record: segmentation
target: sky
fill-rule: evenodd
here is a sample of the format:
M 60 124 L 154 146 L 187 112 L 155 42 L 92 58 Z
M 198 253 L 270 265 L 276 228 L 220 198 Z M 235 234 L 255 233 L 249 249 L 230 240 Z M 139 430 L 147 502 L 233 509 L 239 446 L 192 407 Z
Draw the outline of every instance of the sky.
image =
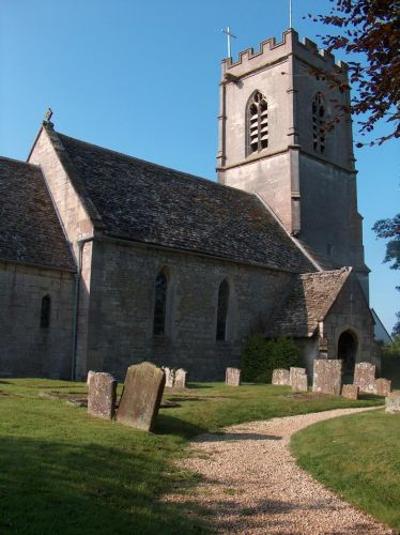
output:
M 53 121 L 57 130 L 71 136 L 170 167 L 215 180 L 215 157 L 217 149 L 218 87 L 221 61 L 226 55 L 226 39 L 220 30 L 229 25 L 237 38 L 233 40 L 233 57 L 248 47 L 257 48 L 261 41 L 272 36 L 279 38 L 289 25 L 289 0 L 201 0 L 62 0 L 0 0 L 0 155 L 25 160 L 48 106 L 54 110 Z M 395 312 L 400 309 L 400 294 L 394 290 L 399 283 L 400 274 L 382 262 L 385 252 L 385 241 L 377 240 L 371 228 L 376 220 L 394 216 L 400 207 L 399 146 L 393 140 L 380 147 L 357 149 L 356 153 L 358 174 L 358 208 L 364 219 L 364 242 L 367 266 L 372 270 L 370 278 L 371 303 L 390 331 L 395 321 Z M 320 44 L 319 35 L 327 32 L 327 28 L 302 17 L 310 13 L 324 13 L 331 7 L 329 0 L 293 0 L 293 26 L 302 38 L 306 36 Z M 355 142 L 361 137 L 355 131 Z M 345 54 L 335 54 L 342 60 Z

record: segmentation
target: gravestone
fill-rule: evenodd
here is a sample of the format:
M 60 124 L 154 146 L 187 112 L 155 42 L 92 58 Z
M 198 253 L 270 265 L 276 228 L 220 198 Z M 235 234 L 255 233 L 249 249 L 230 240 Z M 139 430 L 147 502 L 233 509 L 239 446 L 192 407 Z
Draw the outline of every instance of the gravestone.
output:
M 354 378 L 354 384 L 358 385 L 360 392 L 369 393 L 375 393 L 375 380 L 376 366 L 368 362 L 360 362 L 355 365 Z
M 293 375 L 292 390 L 294 392 L 307 392 L 308 390 L 308 381 L 306 373 L 302 374 L 298 372 L 297 373 Z
M 341 392 L 342 372 L 342 360 L 336 359 L 314 359 L 313 378 L 313 392 L 339 396 Z
M 175 373 L 174 388 L 181 389 L 186 389 L 187 371 L 181 368 L 178 368 Z
M 273 370 L 272 379 L 272 384 L 275 385 L 289 385 L 290 383 L 290 374 L 289 370 L 283 369 L 275 369 Z
M 351 384 L 344 384 L 342 388 L 342 397 L 353 400 L 358 400 L 359 388 L 357 385 Z
M 391 380 L 386 379 L 382 378 L 380 378 L 375 380 L 375 393 L 376 395 L 385 397 L 389 396 L 389 395 L 391 391 Z
M 144 430 L 149 431 L 153 428 L 160 404 L 165 384 L 165 372 L 151 363 L 145 362 L 140 364 L 130 366 L 127 370 L 122 394 L 117 415 L 117 420 L 124 424 Z
M 111 374 L 100 372 L 92 372 L 89 383 L 88 396 L 88 413 L 95 416 L 107 419 L 111 419 L 114 417 L 116 400 L 116 394 L 117 382 Z
M 289 376 L 289 384 L 292 385 L 297 375 L 302 376 L 306 374 L 306 370 L 305 368 L 295 367 L 290 367 Z
M 86 382 L 89 387 L 90 379 L 96 372 L 91 370 L 90 371 L 89 369 L 87 376 L 87 380 Z
M 166 367 L 162 367 L 165 373 L 165 386 L 169 388 L 173 388 L 174 384 L 175 372 L 173 368 Z
M 228 367 L 227 369 L 226 367 L 225 382 L 226 384 L 232 386 L 240 386 L 241 380 L 241 371 L 240 369 Z
M 394 414 L 399 413 L 400 415 L 400 391 L 396 391 L 391 393 L 386 397 L 385 402 L 385 412 L 388 413 Z

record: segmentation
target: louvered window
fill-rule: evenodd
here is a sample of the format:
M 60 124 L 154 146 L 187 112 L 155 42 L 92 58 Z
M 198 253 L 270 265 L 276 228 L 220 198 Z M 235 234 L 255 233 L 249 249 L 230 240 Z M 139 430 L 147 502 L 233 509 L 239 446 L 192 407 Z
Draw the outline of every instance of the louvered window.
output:
M 313 147 L 316 152 L 324 153 L 326 148 L 326 134 L 325 111 L 325 107 L 323 99 L 321 93 L 317 93 L 313 99 L 312 108 L 312 125 L 313 143 Z
M 257 90 L 249 101 L 247 112 L 247 154 L 260 151 L 268 147 L 268 105 L 264 96 Z

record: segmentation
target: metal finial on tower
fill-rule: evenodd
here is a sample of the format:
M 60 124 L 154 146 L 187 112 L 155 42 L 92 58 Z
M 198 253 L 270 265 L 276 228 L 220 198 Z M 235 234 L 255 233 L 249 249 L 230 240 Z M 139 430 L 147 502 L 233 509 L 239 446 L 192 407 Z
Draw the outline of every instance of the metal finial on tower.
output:
M 227 37 L 227 45 L 228 57 L 232 57 L 231 44 L 231 38 L 237 38 L 237 36 L 232 33 L 231 34 L 230 28 L 228 25 L 225 29 L 221 29 L 221 33 L 222 31 Z
M 44 122 L 49 123 L 50 123 L 51 119 L 53 115 L 53 111 L 49 106 L 44 116 Z

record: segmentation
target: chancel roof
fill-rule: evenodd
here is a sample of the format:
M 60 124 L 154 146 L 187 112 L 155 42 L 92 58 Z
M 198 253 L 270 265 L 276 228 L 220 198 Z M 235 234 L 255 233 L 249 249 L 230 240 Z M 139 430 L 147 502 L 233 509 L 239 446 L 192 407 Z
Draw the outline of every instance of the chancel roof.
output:
M 0 260 L 12 262 L 24 263 L 64 270 L 75 271 L 75 266 L 72 256 L 45 184 L 44 178 L 39 167 L 26 163 L 6 158 L 0 156 Z
M 285 270 L 297 273 L 314 270 L 309 261 L 255 195 L 210 181 L 83 142 L 53 131 L 50 136 L 60 157 L 64 162 L 66 168 L 72 169 L 70 177 L 92 217 L 101 226 L 104 233 L 137 241 L 225 258 L 234 261 L 254 263 L 275 269 Z
M 294 337 L 308 337 L 313 335 L 318 327 L 318 323 L 324 319 L 333 305 L 351 272 L 351 268 L 343 268 L 336 270 L 319 272 L 296 275 L 284 301 L 269 320 L 269 326 L 266 334 L 271 337 L 283 336 Z

